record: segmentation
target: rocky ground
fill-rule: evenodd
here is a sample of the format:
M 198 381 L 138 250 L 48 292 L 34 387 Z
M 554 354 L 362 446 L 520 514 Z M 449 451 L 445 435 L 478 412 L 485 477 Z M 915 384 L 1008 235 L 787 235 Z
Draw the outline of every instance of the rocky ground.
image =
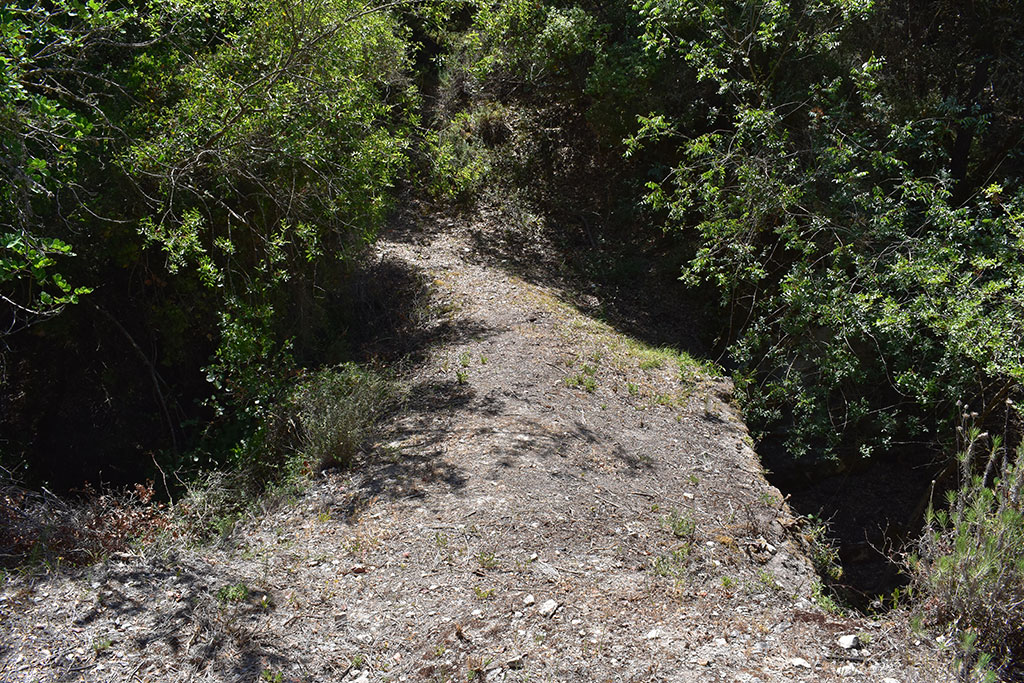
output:
M 87 569 L 7 579 L 0 597 L 0 681 L 675 681 L 940 681 L 949 679 L 945 657 L 930 637 L 909 633 L 902 614 L 871 621 L 820 607 L 801 527 L 778 491 L 767 483 L 726 381 L 676 352 L 649 348 L 581 311 L 566 292 L 521 276 L 478 248 L 481 227 L 426 216 L 381 241 L 378 259 L 430 283 L 431 299 L 421 332 L 433 339 L 423 361 L 409 371 L 407 403 L 385 425 L 383 438 L 346 471 L 324 473 L 297 502 L 238 526 L 221 547 L 119 556 Z

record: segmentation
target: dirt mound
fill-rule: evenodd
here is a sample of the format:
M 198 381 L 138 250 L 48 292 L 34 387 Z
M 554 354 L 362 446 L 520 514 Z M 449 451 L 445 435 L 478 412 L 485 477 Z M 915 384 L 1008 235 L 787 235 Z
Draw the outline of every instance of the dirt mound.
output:
M 387 424 L 386 437 L 348 471 L 327 473 L 295 504 L 235 530 L 229 546 L 156 559 L 120 557 L 96 567 L 43 580 L 11 579 L 1 595 L 0 680 L 11 681 L 503 681 L 751 681 L 830 680 L 854 675 L 861 680 L 942 680 L 931 645 L 910 641 L 897 620 L 873 622 L 826 613 L 812 601 L 816 577 L 799 544 L 799 527 L 778 491 L 767 483 L 741 420 L 730 401 L 730 384 L 678 352 L 646 347 L 566 303 L 562 292 L 526 281 L 484 260 L 464 227 L 435 227 L 396 233 L 379 244 L 379 258 L 416 270 L 433 284 L 431 321 L 421 333 L 435 336 L 423 363 L 410 374 L 407 405 Z M 838 645 L 841 635 L 859 635 L 852 648 Z

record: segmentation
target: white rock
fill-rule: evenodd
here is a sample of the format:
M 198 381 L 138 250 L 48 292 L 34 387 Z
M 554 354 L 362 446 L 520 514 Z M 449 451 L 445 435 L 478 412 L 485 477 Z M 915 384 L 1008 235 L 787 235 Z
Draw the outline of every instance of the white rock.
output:
M 535 597 L 533 594 L 529 594 L 523 598 L 523 604 L 526 606 L 530 606 L 536 603 Z
M 544 617 L 551 617 L 555 613 L 559 606 L 559 605 L 554 599 L 549 599 L 539 607 L 539 614 Z
M 882 680 L 882 683 L 899 683 L 901 682 L 897 679 L 889 677 L 887 677 Z
M 837 671 L 838 675 L 842 677 L 849 677 L 858 675 L 858 671 L 856 665 L 849 663 L 845 665 L 838 668 Z
M 557 582 L 560 577 L 559 571 L 551 565 L 541 561 L 536 562 L 537 569 L 544 575 L 548 582 L 553 583 Z
M 715 645 L 720 647 L 724 647 L 728 645 L 728 641 L 724 638 L 718 638 L 713 641 Z
M 812 667 L 810 663 L 804 658 L 797 657 L 789 660 L 790 667 L 798 668 L 811 669 Z
M 369 677 L 369 673 L 364 673 L 352 681 L 352 683 L 369 683 L 370 678 Z
M 851 649 L 857 646 L 859 642 L 859 637 L 856 635 L 844 635 L 838 638 L 838 642 L 839 646 L 844 649 Z
M 659 638 L 663 633 L 658 629 L 653 629 L 646 634 L 645 639 L 649 640 L 653 640 Z

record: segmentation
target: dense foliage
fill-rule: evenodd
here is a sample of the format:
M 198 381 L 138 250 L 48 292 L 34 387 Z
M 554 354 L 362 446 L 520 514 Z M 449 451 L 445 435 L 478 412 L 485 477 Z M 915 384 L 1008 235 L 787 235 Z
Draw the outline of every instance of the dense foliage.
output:
M 353 258 L 372 237 L 387 209 L 391 187 L 405 165 L 417 98 L 410 79 L 408 32 L 391 10 L 358 0 L 147 2 L 125 5 L 63 0 L 45 5 L 29 2 L 6 6 L 1 15 L 0 139 L 5 182 L 0 184 L 1 280 L 3 287 L 4 450 L 9 461 L 26 460 L 38 475 L 59 480 L 70 453 L 84 467 L 70 478 L 106 467 L 108 478 L 135 477 L 153 461 L 144 451 L 160 451 L 171 466 L 250 453 L 276 403 L 284 401 L 300 372 L 346 360 L 344 310 L 331 294 L 347 277 Z
M 342 286 L 352 256 L 373 236 L 413 149 L 433 194 L 500 205 L 524 226 L 547 225 L 588 248 L 640 249 L 662 229 L 678 247 L 663 250 L 690 283 L 716 289 L 725 315 L 717 333 L 728 346 L 749 417 L 762 435 L 784 441 L 790 455 L 844 460 L 937 444 L 951 431 L 952 402 L 968 401 L 986 424 L 1005 424 L 1024 369 L 1020 348 L 1024 196 L 1021 184 L 1022 24 L 1004 1 L 975 3 L 815 0 L 811 2 L 648 0 L 631 3 L 506 2 L 418 3 L 416 16 L 356 0 L 151 2 L 121 5 L 65 0 L 47 5 L 24 1 L 3 10 L 0 138 L 4 172 L 0 211 L 8 422 L 28 434 L 7 436 L 7 452 L 24 454 L 35 430 L 89 404 L 84 421 L 128 428 L 134 404 L 161 416 L 163 440 L 126 436 L 124 448 L 176 448 L 197 436 L 181 426 L 242 419 L 251 430 L 284 395 L 299 369 L 348 360 L 337 307 L 327 293 Z M 47 411 L 43 397 L 71 374 L 81 387 Z M 413 82 L 430 88 L 429 128 L 418 127 L 419 96 Z M 432 46 L 435 60 L 413 59 L 412 27 Z M 124 395 L 124 405 L 95 411 L 104 395 Z M 126 354 L 134 366 L 111 371 L 109 359 Z
M 981 412 L 983 423 L 1003 425 L 1021 377 L 1021 153 L 1022 75 L 1018 60 L 1024 29 L 1006 2 L 975 3 L 969 9 L 947 2 L 900 3 L 836 0 L 806 2 L 649 0 L 626 3 L 482 3 L 468 30 L 447 37 L 430 150 L 436 166 L 435 189 L 487 200 L 489 188 L 504 184 L 501 202 L 526 204 L 563 237 L 577 233 L 577 245 L 637 252 L 662 228 L 678 248 L 661 249 L 665 259 L 675 258 L 687 284 L 719 292 L 722 320 L 714 331 L 727 347 L 751 422 L 761 436 L 784 444 L 791 457 L 850 463 L 866 456 L 935 448 L 952 435 L 953 402 L 963 400 Z
M 491 211 L 523 248 L 543 229 L 584 274 L 623 286 L 650 270 L 667 269 L 692 288 L 659 310 L 711 298 L 704 322 L 734 372 L 748 418 L 764 443 L 781 444 L 798 467 L 843 465 L 915 451 L 949 456 L 958 400 L 976 410 L 978 426 L 1002 433 L 1007 453 L 1017 452 L 1021 431 L 1015 406 L 1024 376 L 1024 118 L 1024 17 L 1010 0 L 629 0 L 415 0 L 375 3 L 361 0 L 16 0 L 0 7 L 0 465 L 25 467 L 35 478 L 71 487 L 90 477 L 139 481 L 153 464 L 178 472 L 211 465 L 249 473 L 258 486 L 290 469 L 348 462 L 389 397 L 387 374 L 359 364 L 353 278 L 362 251 L 385 220 L 396 186 Z M 993 527 L 1019 546 L 1018 476 L 1008 457 L 1000 478 L 961 471 L 962 489 L 929 522 L 933 586 L 961 616 L 983 603 L 1007 566 L 991 571 Z M 986 640 L 998 639 L 983 609 L 963 618 Z M 984 568 L 976 586 L 956 583 L 960 565 Z M 641 288 L 651 298 L 674 290 Z
M 925 3 L 913 8 L 881 2 L 829 1 L 796 6 L 774 2 L 642 2 L 646 48 L 666 60 L 685 60 L 708 101 L 699 121 L 663 113 L 645 118 L 635 144 L 650 136 L 674 136 L 680 157 L 664 180 L 650 185 L 649 202 L 667 211 L 667 228 L 695 235 L 700 247 L 684 273 L 690 280 L 710 279 L 719 287 L 737 339 L 734 349 L 750 417 L 766 430 L 784 430 L 790 453 L 852 456 L 914 443 L 926 445 L 950 433 L 954 401 L 966 400 L 988 420 L 1004 418 L 1007 397 L 1017 392 L 1021 375 L 1021 207 L 1019 139 L 1022 129 L 1010 103 L 1020 103 L 1020 66 L 1011 60 L 1024 37 L 1012 18 L 975 44 L 961 42 L 963 30 L 986 34 L 1002 3 L 981 3 L 969 11 L 955 4 Z M 927 65 L 908 60 L 909 48 L 917 46 Z

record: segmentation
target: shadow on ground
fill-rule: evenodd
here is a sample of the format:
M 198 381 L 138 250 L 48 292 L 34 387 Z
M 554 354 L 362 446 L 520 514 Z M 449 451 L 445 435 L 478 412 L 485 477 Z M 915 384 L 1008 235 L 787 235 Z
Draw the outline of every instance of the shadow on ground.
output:
M 492 229 L 474 231 L 476 252 L 491 265 L 510 271 L 533 283 L 554 286 L 562 291 L 567 301 L 584 313 L 608 323 L 618 331 L 652 346 L 667 346 L 684 351 L 697 358 L 708 358 L 716 351 L 704 322 L 707 312 L 702 304 L 708 296 L 686 287 L 678 280 L 683 259 L 664 244 L 650 243 L 632 251 L 616 250 L 611 243 L 593 247 L 581 245 L 556 235 L 546 239 L 533 239 L 507 232 L 504 237 L 494 238 Z
M 168 653 L 177 666 L 176 672 L 164 671 L 162 675 L 179 679 L 183 673 L 191 677 L 211 673 L 224 680 L 254 680 L 264 670 L 305 668 L 311 665 L 286 644 L 272 641 L 263 635 L 258 621 L 275 608 L 269 592 L 251 579 L 220 571 L 208 566 L 193 566 L 173 560 L 141 567 L 107 564 L 90 580 L 96 591 L 91 606 L 65 625 L 70 630 L 64 635 L 81 632 L 110 634 L 108 638 L 82 643 L 68 650 L 68 656 L 53 659 L 47 674 L 52 681 L 77 681 L 98 676 L 102 666 L 112 675 L 116 669 L 110 658 L 115 652 L 121 665 L 130 666 L 138 662 L 136 673 L 158 652 Z M 10 653 L 6 645 L 0 655 L 6 661 Z M 131 624 L 133 628 L 124 631 L 124 624 Z
M 597 463 L 611 463 L 628 475 L 638 476 L 653 470 L 654 460 L 638 450 L 631 450 L 612 433 L 596 429 L 579 420 L 556 425 L 511 410 L 510 402 L 523 403 L 509 390 L 492 389 L 484 394 L 459 381 L 433 379 L 413 385 L 394 426 L 384 437 L 385 443 L 354 464 L 353 471 L 358 473 L 354 487 L 348 489 L 344 500 L 333 508 L 345 518 L 352 520 L 374 500 L 391 500 L 426 497 L 428 489 L 440 489 L 458 495 L 464 493 L 471 476 L 467 469 L 452 463 L 464 461 L 465 453 L 456 458 L 446 458 L 452 445 L 469 450 L 476 463 L 483 463 L 483 478 L 493 481 L 534 462 L 572 462 L 574 472 L 595 470 Z M 552 476 L 558 480 L 562 468 L 548 466 Z
M 469 229 L 475 251 L 466 257 L 543 286 L 552 287 L 582 312 L 611 324 L 617 330 L 653 346 L 670 346 L 698 357 L 721 356 L 721 349 L 711 336 L 721 323 L 709 324 L 710 302 L 719 294 L 709 291 L 697 292 L 680 284 L 677 276 L 686 256 L 672 252 L 672 244 L 652 239 L 627 253 L 598 242 L 588 228 L 589 243 L 552 231 L 529 233 L 497 209 L 482 206 Z M 919 530 L 913 515 L 921 497 L 926 494 L 933 471 L 924 460 L 875 462 L 856 472 L 829 475 L 819 472 L 810 477 L 780 464 L 786 461 L 769 454 L 764 458 L 769 471 L 779 466 L 779 474 L 768 473 L 770 482 L 782 491 L 797 514 L 826 521 L 843 567 L 843 576 L 836 587 L 847 601 L 862 609 L 878 609 L 880 595 L 887 595 L 907 581 L 891 560 Z M 421 207 L 405 215 L 390 238 L 426 246 L 435 234 L 462 226 L 471 219 L 454 213 L 441 218 Z M 565 443 L 546 443 L 542 440 L 508 444 L 500 462 L 508 468 L 526 450 L 550 454 Z M 643 467 L 642 461 L 628 462 L 632 456 L 624 449 L 616 455 L 631 468 Z M 578 439 L 596 438 L 579 424 Z
M 843 574 L 836 580 L 825 580 L 844 602 L 862 611 L 879 612 L 893 606 L 893 591 L 907 585 L 909 578 L 904 572 L 901 558 L 920 533 L 924 503 L 938 468 L 928 455 L 877 458 L 857 468 L 834 474 L 810 473 L 802 471 L 783 455 L 763 458 L 769 470 L 766 477 L 786 496 L 791 507 L 796 513 L 827 526 L 827 537 L 836 551 Z
M 530 283 L 558 289 L 567 301 L 583 312 L 608 323 L 621 332 L 653 346 L 670 346 L 702 358 L 711 353 L 713 344 L 706 336 L 702 318 L 703 311 L 692 289 L 686 289 L 678 279 L 683 258 L 671 253 L 667 242 L 653 242 L 628 253 L 617 251 L 610 244 L 598 247 L 592 243 L 579 243 L 555 230 L 539 231 L 524 230 L 513 225 L 514 220 L 493 207 L 482 207 L 476 216 L 468 216 L 451 210 L 446 214 L 439 208 L 411 202 L 394 220 L 388 230 L 387 237 L 398 242 L 426 246 L 438 234 L 473 222 L 470 232 L 475 250 L 466 257 L 515 275 Z

